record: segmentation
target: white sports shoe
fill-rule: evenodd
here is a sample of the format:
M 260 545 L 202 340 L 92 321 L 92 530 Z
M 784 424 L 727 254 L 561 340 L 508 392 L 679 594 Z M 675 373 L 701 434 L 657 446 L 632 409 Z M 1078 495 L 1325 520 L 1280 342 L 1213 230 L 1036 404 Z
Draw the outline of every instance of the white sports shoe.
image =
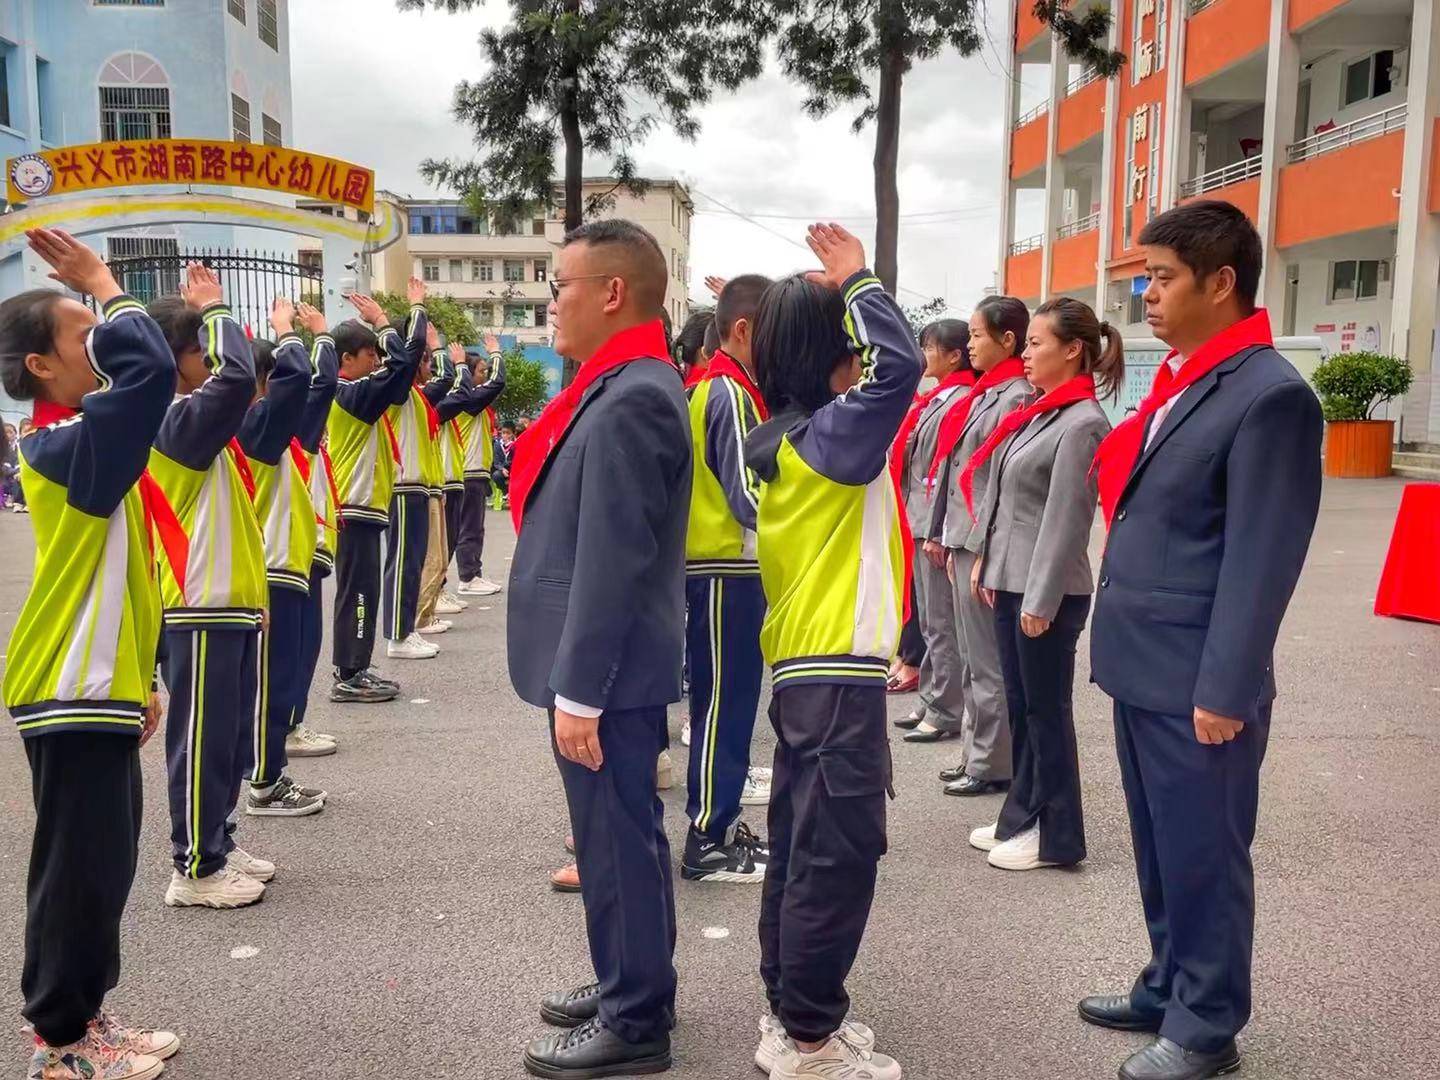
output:
M 989 853 L 988 860 L 990 865 L 1001 869 L 1021 871 L 1054 866 L 1059 864 L 1043 861 L 1040 857 L 1040 832 L 1038 823 L 1021 833 L 995 846 Z
M 318 732 L 302 723 L 290 731 L 286 739 L 286 752 L 288 757 L 315 757 L 332 755 L 337 751 L 338 741 L 334 736 Z
M 237 846 L 227 858 L 227 866 L 261 883 L 272 881 L 276 872 L 276 866 L 271 862 L 253 856 Z
M 440 650 L 435 644 L 426 641 L 416 633 L 412 634 L 402 641 L 388 641 L 387 646 L 387 656 L 392 659 L 429 659 L 438 655 Z
M 437 614 L 444 615 L 459 614 L 468 608 L 468 602 L 461 599 L 448 591 L 444 591 L 437 602 L 435 610 Z
M 999 843 L 995 835 L 998 822 L 997 823 L 977 828 L 972 831 L 969 836 L 969 842 L 971 846 L 982 851 L 990 851 L 997 847 Z
M 453 627 L 452 621 L 436 618 L 426 625 L 418 627 L 416 632 L 422 635 L 438 635 L 446 632 Z
M 483 596 L 492 596 L 502 591 L 502 587 L 482 577 L 463 582 L 459 585 L 458 594 L 463 597 L 468 595 Z
M 767 1074 L 771 1072 L 776 1061 L 787 1052 L 795 1048 L 778 1017 L 767 1013 L 759 1019 L 760 1042 L 755 1053 L 755 1065 Z M 875 1040 L 874 1031 L 867 1026 L 847 1019 L 842 1025 L 841 1030 L 851 1042 L 868 1052 L 873 1051 Z
M 254 904 L 263 898 L 266 890 L 265 885 L 233 868 L 227 864 L 210 876 L 199 879 L 192 879 L 174 871 L 164 899 L 168 907 L 200 906 L 218 909 L 234 909 Z
M 864 1048 L 850 1037 L 846 1029 L 842 1028 L 831 1037 L 823 1047 L 812 1053 L 802 1053 L 791 1042 L 775 1060 L 770 1073 L 771 1080 L 896 1080 L 901 1080 L 903 1070 L 894 1059 Z
M 752 769 L 744 781 L 740 802 L 742 806 L 754 806 L 767 805 L 771 799 L 772 784 L 769 778 L 759 778 Z
M 691 746 L 691 725 L 688 719 L 682 727 L 680 735 L 681 744 L 687 747 Z

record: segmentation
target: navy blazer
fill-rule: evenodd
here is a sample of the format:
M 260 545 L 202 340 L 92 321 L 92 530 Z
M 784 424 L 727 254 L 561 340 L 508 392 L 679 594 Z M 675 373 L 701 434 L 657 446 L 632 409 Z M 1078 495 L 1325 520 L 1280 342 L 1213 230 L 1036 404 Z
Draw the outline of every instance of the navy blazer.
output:
M 685 543 L 691 487 L 691 443 L 686 402 L 677 370 L 665 359 L 641 359 L 610 371 L 589 388 L 528 496 L 509 581 L 507 634 L 509 671 L 518 695 L 532 705 L 549 708 L 558 694 L 582 704 L 614 710 L 663 705 L 679 700 L 685 624 Z
M 1320 502 L 1322 415 L 1318 399 L 1294 368 L 1272 347 L 1244 348 L 1182 393 L 1135 465 L 1114 514 L 1101 567 L 1091 631 L 1092 679 L 1115 700 L 1150 711 L 1189 716 L 1195 706 L 1247 721 L 1276 696 L 1272 649 L 1307 553 Z

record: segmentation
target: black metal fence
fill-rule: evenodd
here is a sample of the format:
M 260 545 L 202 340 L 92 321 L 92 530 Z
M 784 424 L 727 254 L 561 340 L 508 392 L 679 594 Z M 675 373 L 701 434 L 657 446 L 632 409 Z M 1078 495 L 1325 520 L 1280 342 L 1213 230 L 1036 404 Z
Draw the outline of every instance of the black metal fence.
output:
M 268 319 L 272 301 L 279 296 L 316 303 L 321 294 L 323 274 L 320 268 L 282 257 L 279 253 L 254 253 L 203 248 L 170 254 L 111 257 L 108 263 L 122 289 L 145 304 L 160 296 L 177 294 L 184 279 L 187 264 L 198 261 L 213 270 L 219 278 L 228 303 L 241 323 L 249 327 L 257 337 L 269 336 Z M 94 308 L 93 297 L 86 300 Z

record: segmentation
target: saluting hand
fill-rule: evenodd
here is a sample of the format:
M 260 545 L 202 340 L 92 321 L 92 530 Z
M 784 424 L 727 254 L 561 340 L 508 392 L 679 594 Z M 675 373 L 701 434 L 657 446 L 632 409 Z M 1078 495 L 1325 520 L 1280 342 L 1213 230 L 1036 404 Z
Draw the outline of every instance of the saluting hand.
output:
M 427 292 L 427 287 L 423 280 L 412 276 L 408 281 L 407 288 L 407 296 L 411 305 L 422 304 L 426 298 Z
M 357 311 L 362 320 L 378 331 L 388 324 L 388 318 L 378 303 L 372 297 L 357 292 L 352 294 L 347 298 Z
M 824 268 L 823 272 L 812 272 L 806 275 L 808 280 L 840 290 L 847 279 L 865 267 L 865 254 L 862 242 L 837 223 L 818 223 L 808 227 L 807 244 L 820 260 Z
M 713 275 L 709 275 L 704 278 L 704 283 L 706 287 L 717 300 L 727 283 L 729 279 Z
M 604 760 L 598 733 L 600 717 L 587 718 L 568 713 L 556 707 L 555 712 L 555 738 L 559 751 L 564 758 L 598 772 Z
M 38 228 L 25 231 L 31 249 L 53 268 L 48 277 L 77 292 L 90 294 L 102 305 L 123 293 L 110 270 L 97 253 L 63 230 Z
M 303 326 L 313 334 L 320 334 L 326 331 L 326 319 L 324 313 L 316 308 L 302 301 L 296 306 L 296 316 Z
M 1244 728 L 1244 722 L 1215 713 L 1197 706 L 1194 710 L 1194 723 L 1197 741 L 1203 744 L 1217 745 L 1234 740 Z
M 440 343 L 439 332 L 433 322 L 427 322 L 426 333 L 426 346 L 428 351 L 432 353 L 436 351 L 440 348 Z
M 196 310 L 202 310 L 223 300 L 223 292 L 217 275 L 201 262 L 190 262 L 187 267 L 187 278 L 185 284 L 181 286 L 181 294 L 187 305 Z
M 269 319 L 272 328 L 278 337 L 282 337 L 292 332 L 294 328 L 295 308 L 292 302 L 284 296 L 279 296 L 273 302 Z

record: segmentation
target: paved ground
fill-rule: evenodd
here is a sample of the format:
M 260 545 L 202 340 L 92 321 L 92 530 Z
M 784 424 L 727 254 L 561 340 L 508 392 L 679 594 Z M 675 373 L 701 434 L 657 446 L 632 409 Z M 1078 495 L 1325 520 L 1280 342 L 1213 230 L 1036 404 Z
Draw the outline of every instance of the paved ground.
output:
M 391 671 L 407 683 L 401 703 L 387 708 L 316 708 L 316 725 L 344 738 L 342 754 L 295 770 L 333 793 L 330 809 L 311 820 L 244 822 L 241 842 L 282 867 L 265 904 L 239 913 L 172 911 L 160 904 L 168 869 L 161 742 L 146 751 L 147 811 L 140 870 L 125 927 L 126 975 L 112 1003 L 125 1016 L 178 1027 L 189 1043 L 168 1073 L 180 1080 L 285 1080 L 289 1078 L 520 1077 L 519 1051 L 541 1028 L 534 1009 L 541 993 L 588 977 L 578 898 L 550 894 L 543 877 L 564 859 L 562 801 L 540 718 L 516 699 L 504 674 L 504 602 L 462 616 L 440 659 Z M 1440 628 L 1374 618 L 1369 609 L 1401 483 L 1331 485 L 1311 559 L 1278 647 L 1282 694 L 1271 739 L 1256 860 L 1260 876 L 1256 1015 L 1245 1039 L 1245 1077 L 1284 1080 L 1440 1076 L 1440 890 L 1434 829 L 1440 817 L 1436 722 L 1440 715 Z M 1091 857 L 1080 871 L 1006 875 L 965 845 L 968 829 L 992 819 L 998 803 L 943 798 L 934 775 L 953 750 L 896 744 L 897 800 L 873 920 L 851 984 L 856 1008 L 913 1077 L 1105 1078 L 1141 1039 L 1089 1029 L 1074 1018 L 1074 1000 L 1090 991 L 1125 988 L 1146 954 L 1105 698 L 1083 683 L 1076 700 Z M 757 889 L 677 883 L 680 923 L 677 1079 L 748 1078 L 760 996 L 754 930 Z M 28 775 L 18 737 L 0 739 L 0 1011 L 17 1010 L 23 887 L 31 824 Z M 25 518 L 0 519 L 0 626 L 9 627 L 29 580 L 31 548 Z M 501 577 L 511 544 L 504 519 L 492 515 L 492 576 Z M 684 793 L 667 794 L 671 836 L 681 836 Z M 757 732 L 757 760 L 769 754 L 771 735 Z

